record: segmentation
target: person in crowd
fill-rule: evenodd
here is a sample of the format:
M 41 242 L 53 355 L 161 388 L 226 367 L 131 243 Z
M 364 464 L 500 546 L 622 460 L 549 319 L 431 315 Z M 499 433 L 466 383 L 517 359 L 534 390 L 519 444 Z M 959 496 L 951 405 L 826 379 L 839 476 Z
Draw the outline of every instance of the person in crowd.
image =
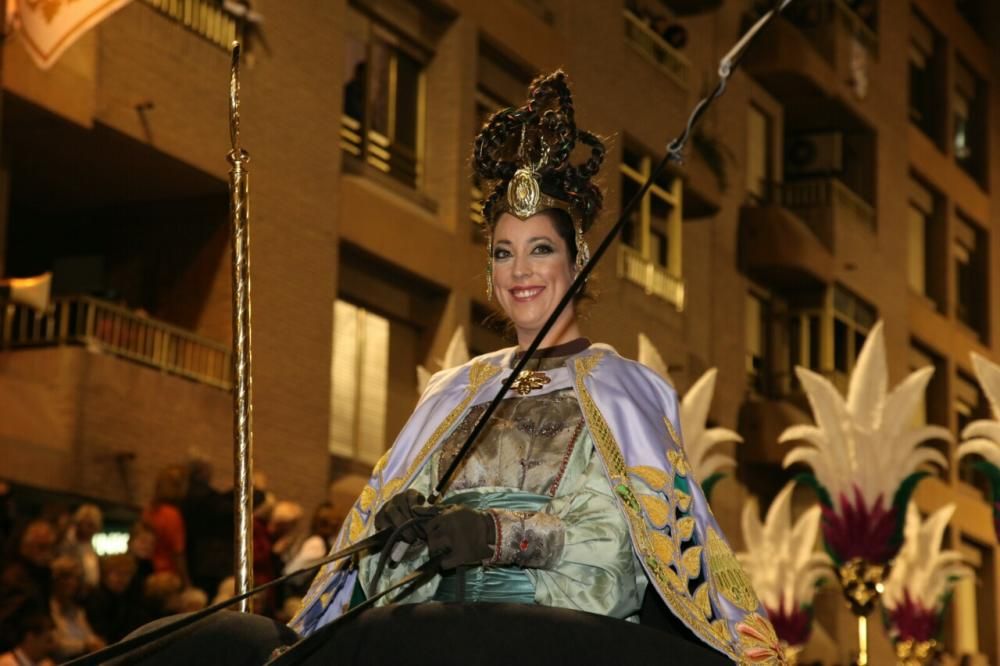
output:
M 55 647 L 53 631 L 53 622 L 47 612 L 37 609 L 26 609 L 18 614 L 14 621 L 14 646 L 11 650 L 0 654 L 0 666 L 53 666 L 53 662 L 50 658 L 54 651 Z
M 283 500 L 276 503 L 268 522 L 268 530 L 272 543 L 272 552 L 276 571 L 282 571 L 286 564 L 295 554 L 301 544 L 301 537 L 297 531 L 303 513 L 301 505 L 291 501 Z
M 97 589 L 101 577 L 99 558 L 92 544 L 92 539 L 103 527 L 103 514 L 95 504 L 87 503 L 80 506 L 73 515 L 71 524 L 65 535 L 63 540 L 58 549 L 60 553 L 69 555 L 75 558 L 81 566 L 83 587 L 87 590 Z
M 186 533 L 188 573 L 193 585 L 204 590 L 215 590 L 223 579 L 232 573 L 233 561 L 233 495 L 217 491 L 212 484 L 213 470 L 211 463 L 203 457 L 194 455 L 188 465 L 189 482 L 186 496 L 182 505 L 182 511 Z
M 15 607 L 28 608 L 21 605 L 26 602 L 31 609 L 47 610 L 52 587 L 52 579 L 50 565 L 53 559 L 56 540 L 56 532 L 47 520 L 36 519 L 28 523 L 21 534 L 12 557 L 4 564 L 0 579 L 0 618 L 10 618 Z
M 203 590 L 193 587 L 187 587 L 178 595 L 175 612 L 180 613 L 189 613 L 198 611 L 203 609 L 207 606 L 208 600 L 207 594 Z
M 52 564 L 52 594 L 49 607 L 52 620 L 54 624 L 55 657 L 61 660 L 71 659 L 101 648 L 106 644 L 93 630 L 88 620 L 85 609 L 80 602 L 82 590 L 82 572 L 78 561 L 71 556 L 62 555 L 56 558 Z
M 283 570 L 286 575 L 310 566 L 321 559 L 329 552 L 338 529 L 339 525 L 333 504 L 324 501 L 317 508 L 312 518 L 310 534 L 302 543 L 292 558 L 287 561 Z M 290 581 L 286 586 L 289 595 L 302 596 L 310 581 L 310 576 L 300 576 Z
M 133 524 L 128 543 L 128 553 L 134 557 L 136 562 L 136 577 L 141 588 L 141 582 L 154 572 L 153 558 L 156 542 L 156 535 L 152 528 L 141 520 Z
M 178 575 L 171 571 L 161 571 L 152 574 L 143 581 L 143 603 L 148 617 L 155 620 L 175 613 L 179 607 L 179 601 L 180 595 L 184 588 L 184 584 Z
M 137 560 L 131 553 L 104 556 L 100 561 L 101 573 L 100 585 L 84 600 L 88 618 L 94 631 L 106 641 L 110 643 L 116 642 L 147 621 L 146 609 L 143 603 L 141 582 L 136 575 L 137 569 Z
M 184 522 L 179 506 L 186 494 L 186 472 L 182 466 L 170 466 L 161 471 L 156 480 L 153 500 L 144 512 L 142 518 L 143 522 L 151 528 L 155 537 L 152 559 L 154 573 L 168 572 L 177 575 L 183 583 L 187 583 L 186 546 L 186 534 Z

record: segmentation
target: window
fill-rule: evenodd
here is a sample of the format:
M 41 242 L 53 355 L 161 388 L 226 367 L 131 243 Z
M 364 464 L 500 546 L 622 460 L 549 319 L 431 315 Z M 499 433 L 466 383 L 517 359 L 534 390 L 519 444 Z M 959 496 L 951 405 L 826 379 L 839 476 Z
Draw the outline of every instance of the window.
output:
M 949 422 L 947 396 L 947 368 L 943 357 L 930 350 L 927 346 L 916 340 L 911 340 L 909 367 L 910 372 L 916 371 L 929 366 L 935 369 L 922 398 L 922 402 L 915 416 L 915 426 L 921 426 L 931 423 L 947 427 Z M 941 452 L 947 454 L 947 450 Z
M 334 333 L 332 367 L 331 417 L 329 448 L 330 453 L 374 465 L 385 450 L 389 347 L 389 320 L 341 300 L 336 300 L 334 307 Z
M 960 167 L 976 180 L 982 182 L 984 175 L 984 148 L 987 144 L 985 133 L 985 115 L 984 111 L 985 99 L 983 92 L 984 84 L 967 65 L 958 59 L 955 69 L 955 83 L 952 100 L 953 126 L 953 149 L 956 160 Z
M 821 361 L 822 356 L 821 352 L 822 336 L 821 326 L 822 318 L 822 310 L 814 309 L 796 311 L 789 318 L 789 366 L 794 374 L 794 367 L 801 366 L 818 372 L 822 372 Z M 792 381 L 797 383 L 797 379 L 793 374 Z
M 748 111 L 748 116 L 746 184 L 748 194 L 751 200 L 756 203 L 766 203 L 771 201 L 770 191 L 773 178 L 771 169 L 772 157 L 772 125 L 770 117 L 756 106 L 751 104 Z
M 359 462 L 372 464 L 406 423 L 419 395 L 415 369 L 418 365 L 431 366 L 436 362 L 429 354 L 448 299 L 447 290 L 349 243 L 341 243 L 339 251 L 338 297 L 334 313 L 332 376 L 331 450 L 337 459 L 357 455 Z
M 936 192 L 932 190 L 922 181 L 914 177 L 910 181 L 908 220 L 908 282 L 913 291 L 931 300 L 939 311 L 945 311 L 945 273 L 940 249 L 943 245 L 943 233 L 941 221 L 943 205 L 942 197 Z
M 660 175 L 632 214 L 623 234 L 624 243 L 639 252 L 643 258 L 656 264 L 678 277 L 681 273 L 680 239 L 681 235 L 681 180 L 672 174 L 665 173 Z M 651 173 L 655 165 L 651 157 L 626 147 L 624 161 L 621 168 L 622 178 L 622 206 L 624 207 L 640 189 Z
M 518 64 L 515 58 L 505 53 L 484 38 L 479 43 L 477 70 L 478 82 L 475 100 L 475 123 L 474 132 L 478 133 L 493 113 L 501 109 L 515 105 L 515 101 L 523 98 L 533 77 L 532 70 L 529 66 Z M 484 240 L 481 235 L 482 213 L 482 200 L 485 194 L 477 175 L 473 174 L 472 179 L 470 216 L 473 222 L 473 240 L 480 242 Z
M 681 279 L 682 187 L 681 178 L 665 171 L 657 178 L 638 205 L 633 209 L 622 233 L 619 260 L 619 276 L 643 286 L 647 293 L 659 296 L 675 304 L 679 309 L 683 307 L 683 283 Z M 623 209 L 639 191 L 656 166 L 652 157 L 626 144 L 621 170 L 621 204 Z
M 843 379 L 846 388 L 846 378 L 854 367 L 869 332 L 876 322 L 877 316 L 876 309 L 839 285 L 835 285 L 833 293 L 833 367 L 836 378 Z
M 911 17 L 911 35 L 909 55 L 909 79 L 910 93 L 909 110 L 910 120 L 940 146 L 941 142 L 941 123 L 938 109 L 941 90 L 938 90 L 939 70 L 939 47 L 940 39 L 928 22 L 915 12 Z
M 973 223 L 960 216 L 956 221 L 952 249 L 952 254 L 955 266 L 955 297 L 956 317 L 978 335 L 981 340 L 985 341 L 987 337 L 988 305 L 988 267 L 987 258 L 988 244 L 985 231 Z
M 478 243 L 485 243 L 482 226 L 485 221 L 483 215 L 483 200 L 487 194 L 483 189 L 483 184 L 477 174 L 473 171 L 472 178 L 472 184 L 470 190 L 470 218 L 473 223 L 472 240 Z M 476 119 L 475 130 L 477 134 L 492 114 L 497 110 L 509 105 L 500 101 L 481 86 L 476 92 L 475 103 L 475 115 Z
M 345 79 L 341 139 L 341 148 L 347 153 L 410 186 L 418 186 L 420 176 L 423 135 L 424 89 L 423 65 L 426 55 L 405 39 L 366 17 L 349 7 L 345 43 Z
M 769 305 L 765 296 L 756 290 L 752 290 L 747 293 L 745 330 L 746 340 L 746 367 L 748 386 L 751 390 L 759 394 L 765 394 L 768 379 L 767 375 L 769 371 L 767 360 Z

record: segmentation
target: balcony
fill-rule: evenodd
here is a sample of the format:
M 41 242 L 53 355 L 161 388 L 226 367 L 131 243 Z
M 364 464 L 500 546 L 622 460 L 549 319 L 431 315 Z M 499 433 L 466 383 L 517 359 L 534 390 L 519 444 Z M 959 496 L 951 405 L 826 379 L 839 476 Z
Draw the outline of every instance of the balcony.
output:
M 796 214 L 830 250 L 835 251 L 839 225 L 844 224 L 858 225 L 862 228 L 872 231 L 876 229 L 876 214 L 874 208 L 837 178 L 824 177 L 804 179 L 785 183 L 782 192 L 782 199 L 784 206 Z
M 413 151 L 398 143 L 394 144 L 388 137 L 374 130 L 370 130 L 365 134 L 359 121 L 347 115 L 341 115 L 341 150 L 380 172 L 390 176 L 409 187 L 415 186 L 419 177 L 417 156 Z M 345 162 L 345 169 L 357 171 L 357 168 L 352 169 L 351 164 Z
M 745 206 L 740 210 L 739 233 L 739 254 L 744 272 L 767 285 L 782 287 L 795 287 L 806 283 L 815 285 L 828 284 L 833 280 L 834 259 L 828 243 L 824 241 L 821 233 L 787 207 L 774 204 L 755 206 Z
M 49 311 L 39 312 L 27 307 L 8 304 L 0 314 L 0 349 L 17 349 L 72 345 L 82 345 L 93 351 L 106 353 L 180 377 L 228 391 L 231 387 L 231 352 L 228 346 L 160 321 L 143 316 L 129 309 L 89 297 L 79 296 L 56 299 Z
M 653 65 L 662 71 L 683 89 L 687 90 L 689 86 L 691 66 L 687 59 L 637 16 L 627 9 L 623 11 L 626 42 Z
M 211 0 L 144 0 L 145 4 L 151 6 L 222 49 L 229 51 L 234 40 L 243 41 L 243 20 L 227 9 L 224 3 Z
M 869 92 L 869 72 L 872 62 L 878 59 L 879 39 L 867 22 L 840 0 L 815 0 L 797 6 L 793 4 L 769 29 L 768 37 L 748 52 L 745 63 L 747 70 L 775 95 L 784 100 L 806 97 L 820 92 L 827 97 L 841 96 L 864 100 Z M 750 13 L 746 18 L 753 19 L 755 15 Z
M 619 246 L 617 268 L 617 274 L 619 278 L 626 280 L 642 288 L 646 294 L 661 298 L 674 305 L 677 311 L 683 311 L 685 291 L 685 286 L 682 279 L 671 274 L 663 267 L 642 257 L 641 253 L 630 247 L 623 244 Z
M 229 390 L 229 350 L 224 346 L 116 306 L 89 298 L 57 299 L 48 313 L 40 313 L 13 305 L 0 305 L 0 458 L 13 482 L 137 506 L 148 500 L 158 471 L 165 465 L 179 463 L 194 446 L 220 470 L 228 469 L 232 443 L 232 399 Z

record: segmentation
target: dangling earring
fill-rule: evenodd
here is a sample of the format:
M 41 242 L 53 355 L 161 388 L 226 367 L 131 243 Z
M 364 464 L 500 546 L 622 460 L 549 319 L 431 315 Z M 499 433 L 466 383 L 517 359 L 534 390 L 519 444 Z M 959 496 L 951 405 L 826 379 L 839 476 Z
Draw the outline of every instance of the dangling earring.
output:
M 578 222 L 574 223 L 575 228 L 576 262 L 575 261 L 577 274 L 586 266 L 590 259 L 590 252 L 589 247 L 583 235 L 582 225 Z
M 492 240 L 492 234 L 487 234 L 487 249 L 486 283 L 486 293 L 488 301 L 492 303 L 493 293 L 493 263 Z

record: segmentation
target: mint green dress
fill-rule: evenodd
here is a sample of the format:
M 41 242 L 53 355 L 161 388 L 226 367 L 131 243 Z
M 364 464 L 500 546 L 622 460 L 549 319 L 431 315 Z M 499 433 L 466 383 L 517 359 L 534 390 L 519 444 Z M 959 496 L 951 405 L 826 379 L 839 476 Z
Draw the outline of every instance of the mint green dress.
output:
M 493 557 L 465 573 L 464 601 L 531 603 L 579 610 L 635 621 L 648 582 L 633 553 L 627 523 L 615 499 L 572 388 L 553 386 L 549 390 L 508 397 L 497 409 L 475 447 L 460 468 L 441 501 L 493 512 L 497 529 Z M 484 404 L 472 407 L 409 486 L 428 496 L 485 408 Z M 447 573 L 414 592 L 406 602 L 455 601 L 457 578 Z M 426 545 L 419 541 L 412 545 L 398 567 L 384 571 L 380 589 L 414 571 L 427 557 Z M 360 584 L 368 596 L 377 558 L 366 556 L 360 563 Z M 543 358 L 534 368 L 541 372 L 563 366 L 568 357 Z

